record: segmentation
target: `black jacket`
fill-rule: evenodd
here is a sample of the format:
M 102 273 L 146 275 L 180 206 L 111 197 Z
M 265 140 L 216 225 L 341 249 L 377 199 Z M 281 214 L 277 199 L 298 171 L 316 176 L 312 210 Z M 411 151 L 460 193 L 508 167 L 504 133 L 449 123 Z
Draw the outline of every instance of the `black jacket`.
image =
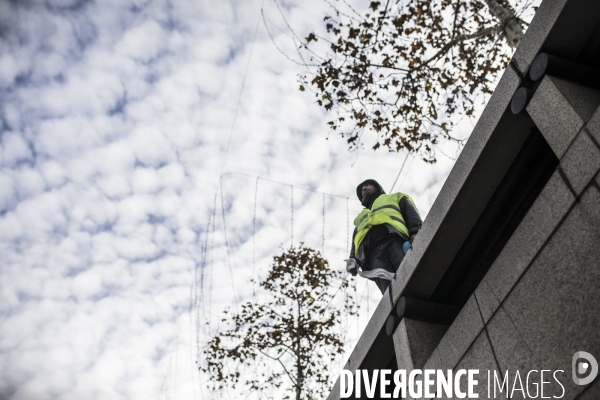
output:
M 349 257 L 356 259 L 360 266 L 363 264 L 365 255 L 369 253 L 369 249 L 374 246 L 377 241 L 388 234 L 398 234 L 405 242 L 410 239 L 389 225 L 384 225 L 379 228 L 375 227 L 371 229 L 361 244 L 362 249 L 359 253 L 359 258 L 355 256 L 354 238 L 357 232 L 355 227 L 352 238 L 352 244 Z M 422 224 L 422 220 L 415 206 L 407 197 L 403 197 L 398 204 L 410 235 L 411 236 L 417 233 L 420 229 Z M 373 180 L 368 180 L 357 186 L 357 195 L 361 201 L 361 192 L 363 184 L 374 184 L 379 191 L 379 195 L 385 193 L 379 184 Z M 363 202 L 363 206 L 369 206 Z

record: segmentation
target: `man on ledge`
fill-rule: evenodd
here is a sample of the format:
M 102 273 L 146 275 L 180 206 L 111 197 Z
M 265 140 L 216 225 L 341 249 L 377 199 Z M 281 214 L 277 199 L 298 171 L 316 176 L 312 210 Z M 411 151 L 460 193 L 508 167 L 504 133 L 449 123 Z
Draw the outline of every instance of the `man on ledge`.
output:
M 387 289 L 412 241 L 421 227 L 422 221 L 413 201 L 408 195 L 401 193 L 386 194 L 379 183 L 372 179 L 368 179 L 357 186 L 356 193 L 364 208 L 353 221 L 355 226 L 350 257 L 347 261 L 346 270 L 353 275 L 358 274 L 375 282 L 382 293 Z

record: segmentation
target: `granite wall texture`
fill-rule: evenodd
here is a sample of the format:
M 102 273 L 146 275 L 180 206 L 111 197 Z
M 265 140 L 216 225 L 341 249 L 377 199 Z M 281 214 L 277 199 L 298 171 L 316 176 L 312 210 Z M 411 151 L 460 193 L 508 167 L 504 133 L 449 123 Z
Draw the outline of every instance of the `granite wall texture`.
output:
M 511 389 L 518 371 L 525 389 L 514 391 L 512 398 L 532 398 L 541 380 L 540 372 L 530 374 L 530 385 L 525 384 L 529 371 L 556 370 L 561 386 L 546 372 L 544 396 L 560 396 L 564 399 L 600 399 L 600 378 L 585 386 L 576 385 L 571 378 L 571 360 L 575 352 L 583 350 L 600 358 L 600 91 L 551 76 L 545 76 L 536 88 L 524 114 L 513 116 L 508 109 L 511 97 L 523 82 L 528 69 L 538 52 L 546 50 L 564 58 L 585 50 L 591 34 L 600 43 L 600 0 L 545 0 L 541 6 L 442 190 L 414 243 L 351 355 L 344 369 L 387 368 L 389 355 L 395 353 L 397 366 L 416 369 L 418 364 L 428 369 L 480 369 L 479 384 L 480 398 L 488 398 L 488 371 L 500 378 L 507 376 Z M 385 335 L 385 323 L 400 296 L 427 299 L 476 221 L 525 140 L 524 132 L 538 129 L 558 159 L 558 166 L 510 238 L 452 324 L 437 333 L 425 324 L 409 320 L 401 322 L 392 338 Z M 330 400 L 339 400 L 339 380 L 329 395 Z M 457 232 L 449 243 L 445 232 Z M 387 362 L 377 364 L 383 353 Z M 494 398 L 507 398 L 505 393 Z M 431 344 L 432 336 L 439 343 Z

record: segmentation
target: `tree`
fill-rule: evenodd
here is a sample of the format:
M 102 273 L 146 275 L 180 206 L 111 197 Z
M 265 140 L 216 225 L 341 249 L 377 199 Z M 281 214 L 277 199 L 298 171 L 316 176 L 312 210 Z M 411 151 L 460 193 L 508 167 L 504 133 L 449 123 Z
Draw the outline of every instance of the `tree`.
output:
M 323 397 L 328 377 L 326 360 L 334 360 L 345 348 L 339 327 L 342 310 L 353 316 L 358 312 L 354 296 L 346 291 L 349 285 L 340 272 L 331 270 L 326 260 L 322 258 L 319 252 L 301 245 L 276 256 L 265 280 L 259 284 L 269 295 L 260 300 L 243 304 L 240 311 L 222 319 L 234 326 L 219 333 L 210 340 L 204 353 L 206 361 L 204 369 L 209 375 L 212 388 L 217 389 L 242 383 L 255 392 L 283 386 L 288 394 L 293 393 L 295 400 Z M 331 302 L 340 291 L 348 296 L 341 309 L 332 307 Z M 242 376 L 240 368 L 252 368 L 253 373 Z
M 452 135 L 452 129 L 460 118 L 473 116 L 478 99 L 483 102 L 492 92 L 498 75 L 508 64 L 512 51 L 523 37 L 523 26 L 528 24 L 519 17 L 524 11 L 535 11 L 531 0 L 515 0 L 514 7 L 506 0 L 397 0 L 371 1 L 368 12 L 360 14 L 346 3 L 347 12 L 328 0 L 323 0 L 333 6 L 334 14 L 324 16 L 326 35 L 310 32 L 299 48 L 304 61 L 310 58 L 314 68 L 300 77 L 300 91 L 310 88 L 314 91 L 318 104 L 336 115 L 328 123 L 331 129 L 338 132 L 347 139 L 351 149 L 359 146 L 364 129 L 376 132 L 374 150 L 383 147 L 395 152 L 404 149 L 433 164 L 436 160 L 435 148 L 442 142 L 451 141 L 460 146 L 463 142 Z M 326 45 L 326 50 L 320 52 L 317 43 Z

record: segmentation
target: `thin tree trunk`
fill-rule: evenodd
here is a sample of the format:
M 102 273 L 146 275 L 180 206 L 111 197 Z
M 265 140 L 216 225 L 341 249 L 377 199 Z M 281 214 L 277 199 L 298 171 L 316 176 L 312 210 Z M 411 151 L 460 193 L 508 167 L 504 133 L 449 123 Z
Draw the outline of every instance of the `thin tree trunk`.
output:
M 301 303 L 297 302 L 297 307 L 298 312 L 297 317 L 297 328 L 296 335 L 297 333 L 296 342 L 296 366 L 297 370 L 296 389 L 296 400 L 301 400 L 301 394 L 303 379 L 303 374 L 301 361 L 301 337 L 300 333 L 301 331 L 300 320 L 301 312 L 300 308 L 300 304 Z
M 508 43 L 512 48 L 517 47 L 524 34 L 517 17 L 495 0 L 485 0 L 492 14 L 498 18 L 503 26 L 503 31 L 506 37 Z
M 297 370 L 298 378 L 296 384 L 296 400 L 300 400 L 301 398 L 301 386 L 300 375 L 301 371 L 300 360 L 300 342 L 298 338 L 297 345 L 297 350 L 296 348 L 297 354 Z

